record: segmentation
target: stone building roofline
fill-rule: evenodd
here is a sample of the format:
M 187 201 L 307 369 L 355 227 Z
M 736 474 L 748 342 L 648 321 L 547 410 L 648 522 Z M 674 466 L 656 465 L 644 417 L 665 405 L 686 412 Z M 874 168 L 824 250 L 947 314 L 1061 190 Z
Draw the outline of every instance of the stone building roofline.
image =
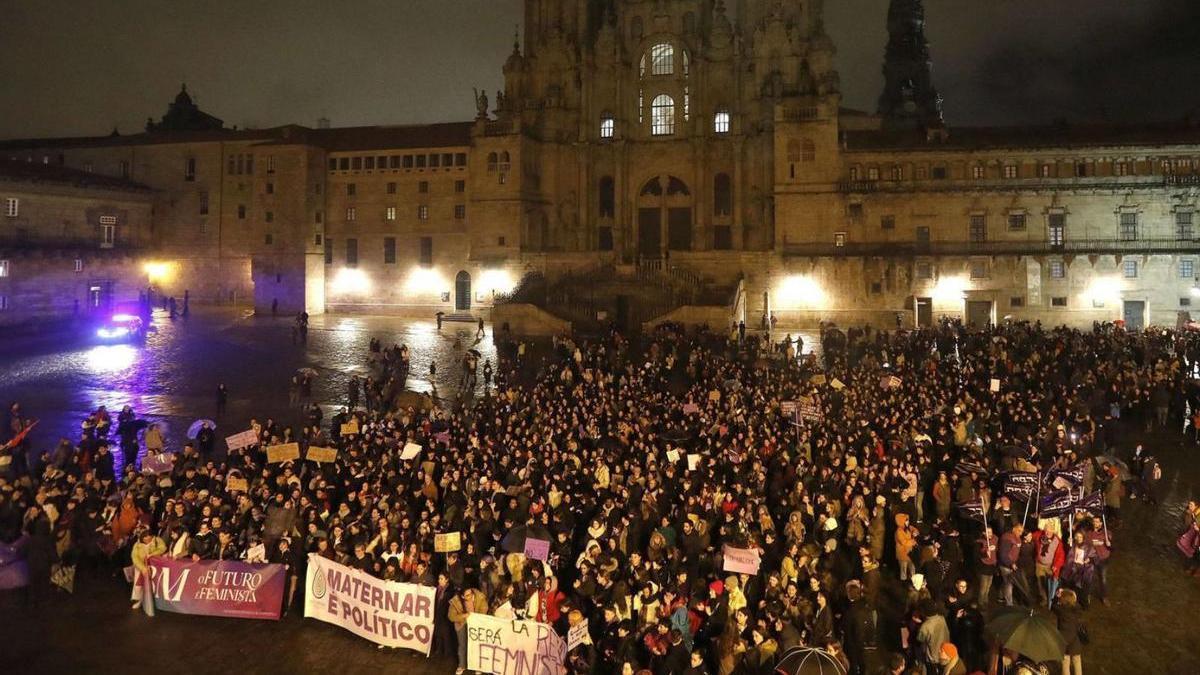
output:
M 44 164 L 39 162 L 19 161 L 0 159 L 0 181 L 55 184 L 86 188 L 94 188 L 136 193 L 151 193 L 153 189 L 145 185 L 130 180 L 81 171 L 54 164 Z
M 1172 124 L 1117 125 L 1111 124 L 1073 124 L 1059 123 L 1039 126 L 957 127 L 946 129 L 944 134 L 931 135 L 920 129 L 888 129 L 878 130 L 844 129 L 842 135 L 844 147 L 849 151 L 894 150 L 925 151 L 950 150 L 1047 149 L 1055 148 L 1072 149 L 1128 146 L 1133 147 L 1200 146 L 1200 125 L 1185 122 Z

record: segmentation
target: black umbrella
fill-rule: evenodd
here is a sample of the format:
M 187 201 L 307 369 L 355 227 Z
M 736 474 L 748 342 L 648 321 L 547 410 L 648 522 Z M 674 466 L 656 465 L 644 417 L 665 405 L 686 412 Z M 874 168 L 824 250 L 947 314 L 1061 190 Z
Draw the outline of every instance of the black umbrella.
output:
M 1066 644 L 1056 625 L 1050 618 L 1031 609 L 1023 608 L 1005 608 L 998 611 L 986 625 L 986 629 L 999 640 L 1004 647 L 1040 663 L 1061 661 L 1065 651 Z
M 550 533 L 543 527 L 536 525 L 531 526 L 525 525 L 516 525 L 502 538 L 501 547 L 504 551 L 512 553 L 524 553 L 526 545 L 526 539 L 530 538 L 551 541 Z
M 829 652 L 820 648 L 796 647 L 786 652 L 776 666 L 775 671 L 778 675 L 846 675 L 847 672 L 840 661 Z

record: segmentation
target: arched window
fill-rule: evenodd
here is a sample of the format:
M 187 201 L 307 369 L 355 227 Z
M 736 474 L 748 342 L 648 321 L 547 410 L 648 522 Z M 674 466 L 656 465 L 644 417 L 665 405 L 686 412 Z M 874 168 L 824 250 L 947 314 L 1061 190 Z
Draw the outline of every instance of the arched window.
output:
M 640 196 L 661 196 L 663 192 L 661 181 L 659 177 L 655 177 L 645 184 L 640 192 Z
M 690 60 L 689 55 L 686 49 L 681 50 L 682 60 L 682 73 L 684 77 L 688 77 L 690 74 Z
M 600 124 L 600 137 L 604 139 L 610 139 L 614 137 L 615 133 L 615 122 L 614 118 L 611 114 L 605 113 L 601 115 Z
M 615 214 L 615 187 L 613 178 L 610 176 L 605 176 L 600 179 L 598 192 L 599 202 L 599 216 L 602 218 L 612 218 Z
M 686 196 L 690 196 L 690 192 L 686 184 L 680 179 L 674 176 L 669 176 L 668 179 L 667 196 L 673 196 L 677 195 Z
M 675 124 L 675 102 L 669 95 L 661 94 L 653 99 L 651 106 L 651 114 L 652 136 L 673 135 Z
M 725 173 L 718 173 L 714 178 L 714 215 L 719 216 L 729 216 L 732 211 L 732 187 L 729 175 Z
M 497 169 L 498 159 L 498 154 L 495 152 L 490 152 L 487 157 L 487 169 L 490 173 Z
M 508 151 L 501 151 L 499 158 L 499 169 L 502 171 L 506 171 L 510 169 L 511 164 L 510 155 Z
M 719 109 L 715 114 L 713 128 L 714 132 L 718 134 L 727 134 L 730 130 L 730 113 L 724 109 Z
M 643 55 L 640 64 L 640 75 L 644 77 L 648 74 L 656 76 L 674 75 L 674 46 L 667 42 L 662 42 L 651 47 L 647 54 Z M 649 65 L 649 72 L 646 71 Z

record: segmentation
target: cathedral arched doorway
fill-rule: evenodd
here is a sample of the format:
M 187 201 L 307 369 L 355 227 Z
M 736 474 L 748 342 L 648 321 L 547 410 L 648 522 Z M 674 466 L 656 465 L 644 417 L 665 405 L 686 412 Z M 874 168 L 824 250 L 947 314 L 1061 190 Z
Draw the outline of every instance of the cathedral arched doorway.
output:
M 678 177 L 667 175 L 652 177 L 641 188 L 637 197 L 638 213 L 638 254 L 643 257 L 660 257 L 667 251 L 691 251 L 693 236 L 693 196 L 687 184 Z

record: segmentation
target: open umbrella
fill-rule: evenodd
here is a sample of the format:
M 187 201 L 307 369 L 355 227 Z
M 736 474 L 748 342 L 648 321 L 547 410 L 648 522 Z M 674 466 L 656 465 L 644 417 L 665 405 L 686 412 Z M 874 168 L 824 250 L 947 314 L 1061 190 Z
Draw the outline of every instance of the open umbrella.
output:
M 847 671 L 839 660 L 829 652 L 823 649 L 806 647 L 795 647 L 786 652 L 776 665 L 775 672 L 779 675 L 845 675 Z
M 314 368 L 308 367 L 297 369 L 297 373 L 300 374 L 315 378 L 318 376 L 318 372 Z
M 1038 662 L 1060 662 L 1065 651 L 1066 644 L 1054 621 L 1033 609 L 1015 608 L 1000 609 L 986 625 L 987 631 L 996 637 L 1004 647 Z
M 1118 474 L 1117 478 L 1123 481 L 1131 479 L 1132 475 L 1127 463 L 1110 454 L 1101 454 L 1094 459 L 1102 466 L 1111 466 L 1116 468 Z
M 187 438 L 191 439 L 195 439 L 202 427 L 206 424 L 208 425 L 210 429 L 216 429 L 216 423 L 210 419 L 198 419 L 190 425 L 187 431 Z

